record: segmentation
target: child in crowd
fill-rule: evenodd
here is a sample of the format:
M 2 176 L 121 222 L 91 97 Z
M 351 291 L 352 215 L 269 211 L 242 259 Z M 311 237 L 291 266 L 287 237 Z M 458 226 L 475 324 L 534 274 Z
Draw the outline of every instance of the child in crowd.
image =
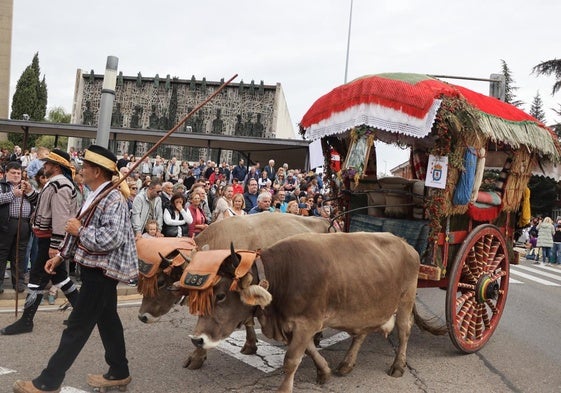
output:
M 142 237 L 147 238 L 152 238 L 156 237 L 157 229 L 157 221 L 155 220 L 148 220 L 145 227 L 145 233 L 143 233 Z
M 145 231 L 142 235 L 143 238 L 154 238 L 156 237 L 157 229 L 157 221 L 152 219 L 153 220 L 148 220 L 145 226 Z M 135 287 L 139 284 L 137 280 L 130 280 L 129 282 L 129 286 Z
M 541 251 L 537 246 L 537 236 L 535 236 L 534 232 L 530 231 L 529 236 L 529 238 L 526 244 L 527 253 L 525 258 L 528 260 L 532 260 L 536 261 L 535 264 L 539 264 L 541 262 L 539 262 L 541 255 Z

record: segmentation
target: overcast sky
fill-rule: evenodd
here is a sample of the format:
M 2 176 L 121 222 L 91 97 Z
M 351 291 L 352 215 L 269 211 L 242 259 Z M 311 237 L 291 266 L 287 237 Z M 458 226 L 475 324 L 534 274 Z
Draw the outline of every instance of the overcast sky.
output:
M 164 76 L 217 80 L 239 74 L 238 80 L 282 84 L 292 120 L 295 126 L 315 100 L 344 82 L 350 0 L 292 0 L 276 1 L 260 0 L 154 1 L 138 0 L 132 1 L 14 0 L 11 76 L 11 97 L 19 77 L 35 53 L 39 52 L 41 71 L 47 78 L 49 108 L 60 106 L 71 112 L 77 68 L 103 74 L 108 54 L 119 57 L 119 69 L 125 75 Z M 527 111 L 538 89 L 544 102 L 548 123 L 561 121 L 549 108 L 559 108 L 561 94 L 551 97 L 554 78 L 531 76 L 531 68 L 540 62 L 561 56 L 559 20 L 561 0 L 492 0 L 482 1 L 354 0 L 348 72 L 348 80 L 367 74 L 386 72 L 408 72 L 467 76 L 485 78 L 500 71 L 500 59 L 504 59 L 510 67 L 518 90 L 517 97 L 526 103 Z M 378 159 L 389 169 L 404 160 L 406 155 L 389 152 Z M 450 81 L 487 94 L 489 86 L 484 82 Z

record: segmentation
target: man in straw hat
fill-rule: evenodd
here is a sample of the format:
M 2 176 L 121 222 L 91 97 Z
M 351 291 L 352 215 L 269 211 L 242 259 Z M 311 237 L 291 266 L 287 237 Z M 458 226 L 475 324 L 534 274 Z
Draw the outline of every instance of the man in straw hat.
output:
M 65 237 L 65 226 L 68 219 L 75 216 L 78 208 L 77 190 L 72 180 L 73 168 L 70 162 L 69 153 L 55 149 L 42 159 L 44 163 L 44 172 L 49 180 L 40 192 L 31 222 L 33 231 L 38 240 L 38 250 L 37 259 L 33 261 L 28 284 L 28 293 L 21 318 L 12 324 L 0 330 L 1 335 L 13 335 L 32 332 L 33 328 L 33 319 L 44 295 L 45 288 L 50 281 L 65 294 L 70 303 L 74 306 L 78 296 L 78 289 L 70 279 L 65 265 L 59 266 L 51 276 L 44 271 L 46 261 L 58 254 L 58 249 Z
M 126 354 L 123 327 L 117 312 L 117 285 L 119 281 L 127 282 L 136 278 L 138 272 L 136 248 L 126 200 L 117 189 L 112 189 L 112 178 L 117 172 L 115 155 L 103 147 L 92 145 L 85 152 L 82 172 L 86 183 L 91 191 L 80 212 L 81 220 L 74 218 L 67 221 L 66 228 L 67 234 L 60 249 L 60 254 L 48 260 L 45 266 L 47 272 L 53 274 L 63 261 L 72 259 L 81 265 L 82 284 L 78 300 L 69 317 L 67 328 L 63 331 L 59 346 L 40 375 L 32 381 L 16 381 L 13 388 L 14 393 L 60 392 L 60 388 L 66 373 L 86 343 L 96 324 L 105 350 L 105 359 L 109 366 L 107 373 L 102 375 L 88 375 L 87 380 L 89 385 L 100 388 L 114 386 L 125 387 L 131 381 Z

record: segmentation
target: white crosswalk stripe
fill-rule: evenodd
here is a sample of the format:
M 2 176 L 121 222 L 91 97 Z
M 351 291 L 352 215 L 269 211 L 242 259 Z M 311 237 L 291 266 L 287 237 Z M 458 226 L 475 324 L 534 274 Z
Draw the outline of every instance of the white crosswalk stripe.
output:
M 75 388 L 71 387 L 64 386 L 66 387 L 62 387 L 61 392 L 62 393 L 89 393 L 86 391 Z
M 556 268 L 539 265 L 528 266 L 522 265 L 511 265 L 510 270 L 511 276 L 515 276 L 522 279 L 535 282 L 546 286 L 561 287 L 561 271 Z M 510 282 L 512 282 L 512 277 Z
M 9 369 L 8 368 L 0 367 L 0 375 L 3 375 L 13 373 L 17 371 Z
M 61 388 L 61 393 L 88 393 L 87 391 L 81 390 L 76 388 L 65 386 Z M 4 375 L 17 372 L 15 371 L 17 370 L 7 369 L 9 368 L 0 367 L 0 375 Z
M 279 346 L 270 344 L 263 340 L 259 340 L 258 356 L 241 354 L 240 350 L 243 346 L 245 342 L 245 331 L 237 330 L 232 333 L 229 338 L 221 341 L 217 349 L 234 357 L 257 369 L 266 373 L 272 372 L 281 367 L 282 367 L 286 351 L 286 347 L 279 344 Z M 351 337 L 346 332 L 341 332 L 320 341 L 321 348 L 326 348 Z M 256 329 L 257 334 L 261 333 L 260 329 Z

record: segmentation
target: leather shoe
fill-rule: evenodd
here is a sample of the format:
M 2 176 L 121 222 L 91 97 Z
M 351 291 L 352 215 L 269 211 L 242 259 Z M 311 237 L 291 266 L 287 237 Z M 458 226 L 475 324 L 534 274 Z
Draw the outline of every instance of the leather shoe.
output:
M 18 380 L 14 383 L 13 388 L 13 392 L 16 393 L 58 393 L 62 390 L 60 388 L 53 390 L 41 390 L 35 387 L 32 381 L 26 381 Z

